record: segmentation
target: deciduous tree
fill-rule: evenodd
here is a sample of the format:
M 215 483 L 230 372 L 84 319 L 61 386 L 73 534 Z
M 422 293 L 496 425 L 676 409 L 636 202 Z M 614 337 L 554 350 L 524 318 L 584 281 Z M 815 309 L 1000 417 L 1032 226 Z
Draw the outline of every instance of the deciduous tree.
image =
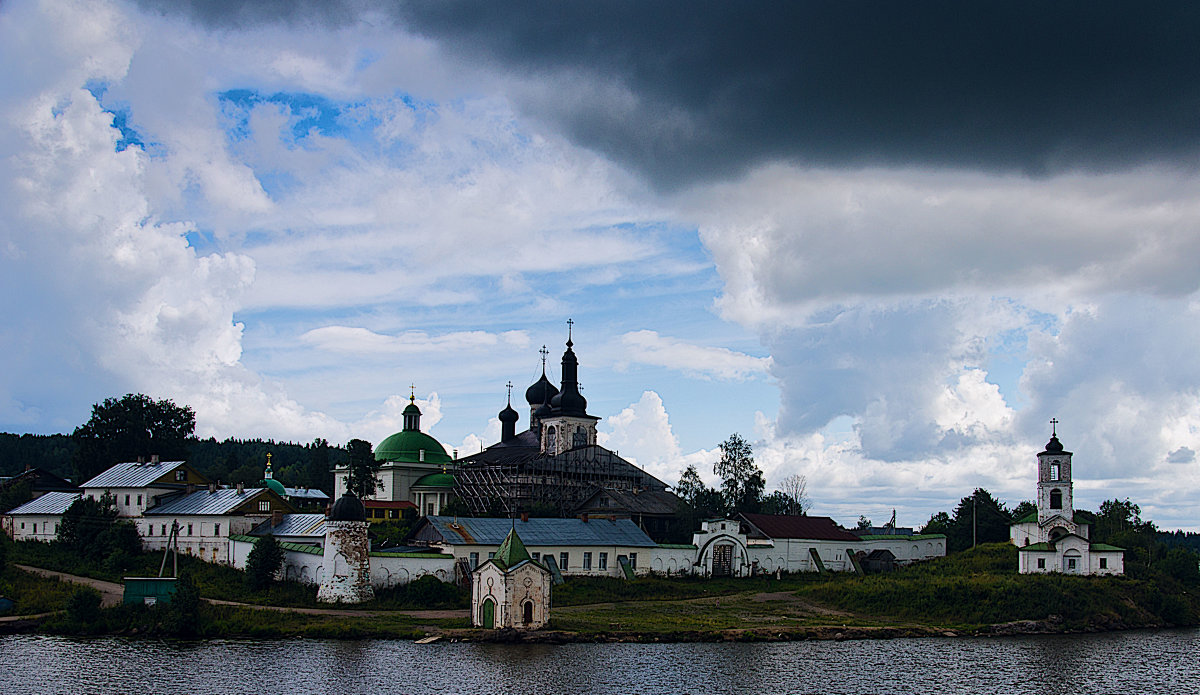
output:
M 728 512 L 756 512 L 761 502 L 765 481 L 761 470 L 755 465 L 751 445 L 738 434 L 734 433 L 724 442 L 719 445 L 722 455 L 714 467 L 715 472 L 722 479 L 721 492 Z
M 82 483 L 117 463 L 158 455 L 164 460 L 183 460 L 188 457 L 189 443 L 195 428 L 195 414 L 190 407 L 177 405 L 169 399 L 155 400 L 141 393 L 127 395 L 121 398 L 107 398 L 101 403 L 93 405 L 91 419 L 73 432 L 72 437 L 77 444 L 73 467 L 77 483 Z
M 346 482 L 348 490 L 360 499 L 366 499 L 375 493 L 379 485 L 377 474 L 379 466 L 374 457 L 371 443 L 358 439 L 351 439 L 347 447 L 349 454 L 348 469 Z

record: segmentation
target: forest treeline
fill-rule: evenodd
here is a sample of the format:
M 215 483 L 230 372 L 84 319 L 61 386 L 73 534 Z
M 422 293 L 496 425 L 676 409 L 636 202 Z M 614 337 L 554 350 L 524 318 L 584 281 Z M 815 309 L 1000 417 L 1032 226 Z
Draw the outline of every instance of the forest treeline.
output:
M 241 483 L 252 485 L 263 479 L 268 453 L 272 454 L 273 476 L 288 487 L 309 487 L 331 493 L 333 488 L 332 466 L 346 461 L 348 454 L 344 447 L 332 445 L 321 438 L 306 444 L 258 439 L 202 439 L 192 438 L 187 441 L 187 460 L 201 473 L 211 480 L 232 484 Z M 61 434 L 44 435 L 0 433 L 0 476 L 15 476 L 29 467 L 37 467 L 67 479 L 74 479 L 73 464 L 79 445 L 71 435 Z

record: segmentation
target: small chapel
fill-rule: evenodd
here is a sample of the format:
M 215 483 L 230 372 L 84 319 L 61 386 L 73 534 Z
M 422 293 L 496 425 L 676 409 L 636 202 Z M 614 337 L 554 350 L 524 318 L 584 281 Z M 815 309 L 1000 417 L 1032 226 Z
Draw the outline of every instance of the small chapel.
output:
M 1044 450 L 1037 455 L 1037 492 L 1036 511 L 1014 521 L 1010 528 L 1010 539 L 1019 549 L 1019 573 L 1057 573 L 1086 575 L 1123 575 L 1123 549 L 1106 544 L 1090 542 L 1090 532 L 1095 520 L 1094 515 L 1073 507 L 1072 452 L 1066 451 L 1056 434 L 1057 420 L 1051 419 L 1052 435 Z
M 514 527 L 508 534 L 493 556 L 478 566 L 472 573 L 472 625 L 488 629 L 512 628 L 519 629 L 539 629 L 549 621 L 550 597 L 552 579 L 550 571 L 532 559 Z

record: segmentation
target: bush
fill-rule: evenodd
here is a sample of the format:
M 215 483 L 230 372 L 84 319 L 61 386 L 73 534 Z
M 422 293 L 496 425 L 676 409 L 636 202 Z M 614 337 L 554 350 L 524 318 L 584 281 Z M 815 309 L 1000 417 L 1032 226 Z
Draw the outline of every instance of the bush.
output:
M 185 574 L 177 580 L 176 591 L 166 612 L 164 627 L 170 633 L 176 636 L 189 638 L 199 635 L 200 611 L 201 601 L 199 591 L 190 574 Z
M 86 588 L 79 588 L 72 593 L 66 604 L 67 617 L 70 621 L 81 626 L 87 626 L 95 623 L 99 619 L 100 611 L 101 597 L 96 591 Z
M 284 560 L 284 552 L 273 535 L 267 535 L 258 539 L 247 557 L 246 574 L 247 587 L 254 591 L 260 591 L 270 587 Z

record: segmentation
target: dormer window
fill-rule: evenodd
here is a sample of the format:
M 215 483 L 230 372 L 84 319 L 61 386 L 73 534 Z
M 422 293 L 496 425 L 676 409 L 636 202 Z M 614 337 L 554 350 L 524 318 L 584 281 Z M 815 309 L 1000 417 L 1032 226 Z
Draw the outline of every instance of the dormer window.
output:
M 176 471 L 175 472 L 175 480 L 178 482 L 186 482 L 186 471 L 181 469 Z
M 1060 481 L 1060 465 L 1057 461 L 1051 463 L 1050 468 L 1050 481 Z

